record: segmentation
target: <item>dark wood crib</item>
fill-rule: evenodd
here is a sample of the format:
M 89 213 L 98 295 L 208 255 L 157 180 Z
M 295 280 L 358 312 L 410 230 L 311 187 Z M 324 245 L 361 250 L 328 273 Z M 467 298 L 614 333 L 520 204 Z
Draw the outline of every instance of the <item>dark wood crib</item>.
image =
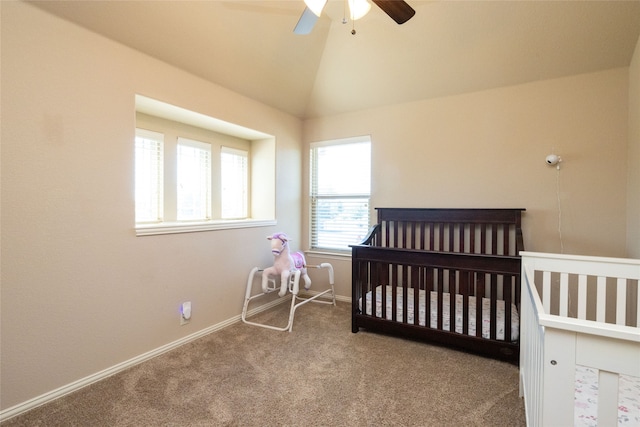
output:
M 526 209 L 436 209 L 414 208 L 377 208 L 378 221 L 362 243 L 352 246 L 352 331 L 357 333 L 361 329 L 428 341 L 487 356 L 516 363 L 519 357 L 519 324 L 521 260 L 519 254 L 524 249 L 521 225 L 521 213 Z

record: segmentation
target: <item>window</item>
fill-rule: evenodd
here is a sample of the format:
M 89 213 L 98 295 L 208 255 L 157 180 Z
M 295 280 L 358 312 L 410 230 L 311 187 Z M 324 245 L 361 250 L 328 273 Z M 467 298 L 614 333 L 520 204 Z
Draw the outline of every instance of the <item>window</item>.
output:
M 221 217 L 224 219 L 245 218 L 247 214 L 248 178 L 248 152 L 227 147 L 222 147 L 221 152 Z
M 369 136 L 311 144 L 310 213 L 311 249 L 343 251 L 349 249 L 349 245 L 359 243 L 365 236 L 369 227 L 369 211 L 371 168 L 371 144 Z
M 163 134 L 137 128 L 135 142 L 135 214 L 136 222 L 140 223 L 162 221 L 163 215 Z
M 274 136 L 240 126 L 142 96 L 136 94 L 135 183 L 135 228 L 137 236 L 203 231 L 234 228 L 272 226 L 276 224 L 275 213 L 275 172 L 276 142 Z
M 177 151 L 177 220 L 181 221 L 188 220 L 207 220 L 211 218 L 211 145 L 205 143 L 184 138 L 178 138 Z

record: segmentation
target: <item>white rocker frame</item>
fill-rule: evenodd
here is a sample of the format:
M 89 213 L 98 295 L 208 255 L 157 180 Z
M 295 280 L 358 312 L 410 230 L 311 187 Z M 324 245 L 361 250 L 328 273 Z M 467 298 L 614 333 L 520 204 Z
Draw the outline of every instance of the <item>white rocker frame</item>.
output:
M 307 303 L 312 302 L 323 304 L 330 304 L 336 307 L 336 302 L 334 284 L 334 272 L 331 263 L 323 263 L 316 266 L 308 266 L 305 268 L 326 268 L 328 271 L 330 288 L 309 297 L 304 298 L 299 296 L 299 281 L 301 273 L 300 270 L 291 273 L 288 280 L 288 290 L 291 294 L 291 304 L 289 314 L 288 324 L 283 327 L 248 321 L 247 316 L 248 306 L 251 301 L 280 289 L 276 284 L 276 280 L 272 278 L 268 278 L 268 286 L 266 292 L 260 292 L 259 294 L 251 295 L 254 282 L 255 274 L 264 272 L 264 268 L 254 267 L 251 271 L 248 278 L 242 314 L 242 321 L 247 324 L 261 327 L 278 331 L 292 331 L 295 312 L 297 308 Z M 331 300 L 319 300 L 317 299 L 329 293 L 331 294 Z

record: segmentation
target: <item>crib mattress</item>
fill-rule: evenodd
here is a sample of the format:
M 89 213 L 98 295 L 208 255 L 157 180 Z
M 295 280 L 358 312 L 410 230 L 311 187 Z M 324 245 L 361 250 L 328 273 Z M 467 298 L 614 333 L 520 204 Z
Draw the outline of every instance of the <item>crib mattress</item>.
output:
M 482 297 L 482 338 L 490 338 L 490 300 Z M 505 301 L 497 300 L 497 317 L 496 336 L 498 340 L 504 340 L 505 308 Z M 455 332 L 462 334 L 463 315 L 462 308 L 463 296 L 457 293 L 455 303 Z M 468 335 L 476 336 L 476 297 L 469 296 L 469 316 Z M 519 338 L 519 315 L 515 305 L 511 303 L 511 335 L 513 342 Z M 443 293 L 443 330 L 450 331 L 450 297 L 448 293 Z M 430 328 L 437 328 L 437 293 L 432 291 L 430 295 L 431 300 L 430 307 Z M 425 290 L 419 290 L 419 324 L 425 327 L 426 301 Z M 413 289 L 409 287 L 407 306 L 409 323 L 414 323 L 414 298 Z M 386 294 L 386 316 L 387 320 L 392 320 L 392 286 L 387 285 Z M 402 319 L 403 313 L 403 287 L 397 287 L 397 302 L 396 315 L 398 319 Z M 376 287 L 376 317 L 382 317 L 382 285 Z M 366 294 L 366 314 L 372 315 L 371 291 Z M 360 308 L 362 311 L 362 304 L 360 300 Z
M 598 386 L 598 371 L 594 369 L 582 366 L 576 366 L 575 397 L 574 426 L 597 426 Z M 618 426 L 640 426 L 640 378 L 624 375 L 620 375 L 619 379 L 618 402 Z

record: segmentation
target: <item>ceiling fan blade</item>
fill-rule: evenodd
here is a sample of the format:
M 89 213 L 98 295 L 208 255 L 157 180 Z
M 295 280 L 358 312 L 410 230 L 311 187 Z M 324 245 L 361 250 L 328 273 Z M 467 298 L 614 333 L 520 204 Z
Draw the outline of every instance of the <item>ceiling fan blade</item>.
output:
M 415 15 L 415 10 L 408 4 L 402 0 L 371 0 L 379 7 L 397 23 L 399 24 L 403 24 Z
M 302 35 L 309 34 L 312 30 L 315 24 L 319 17 L 313 13 L 308 7 L 306 7 L 302 14 L 295 28 L 293 33 Z

